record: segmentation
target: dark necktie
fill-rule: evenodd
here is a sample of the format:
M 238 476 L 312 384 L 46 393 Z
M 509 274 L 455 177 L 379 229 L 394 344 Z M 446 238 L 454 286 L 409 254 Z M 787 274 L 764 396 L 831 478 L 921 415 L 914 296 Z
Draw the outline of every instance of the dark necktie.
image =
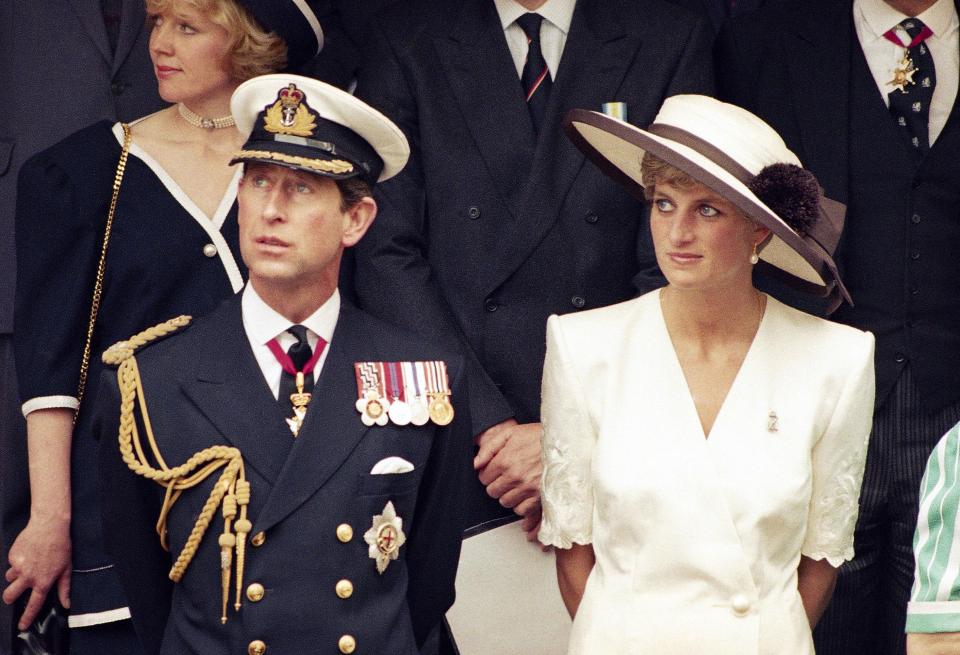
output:
M 121 10 L 122 0 L 100 0 L 101 8 L 104 21 L 111 49 L 115 54 L 118 39 L 121 17 Z
M 286 351 L 297 371 L 302 371 L 313 354 L 307 338 L 307 329 L 301 325 L 295 325 L 286 330 L 298 340 Z M 291 407 L 290 396 L 297 392 L 295 380 L 296 376 L 284 370 L 281 375 L 278 401 L 284 413 L 289 414 Z M 314 375 L 312 371 L 304 375 L 304 393 L 311 393 L 314 386 Z
M 895 70 L 893 82 L 895 88 L 888 94 L 890 112 L 897 122 L 898 128 L 905 131 L 912 145 L 925 155 L 929 148 L 929 112 L 936 81 L 934 63 L 925 39 L 933 34 L 919 19 L 909 18 L 899 24 L 909 34 L 910 42 L 904 44 L 893 28 L 885 33 L 883 37 L 905 48 L 904 58 Z
M 534 127 L 538 133 L 542 123 L 549 97 L 552 84 L 550 74 L 542 53 L 540 39 L 540 28 L 544 17 L 534 13 L 526 13 L 518 18 L 516 22 L 526 34 L 528 45 L 528 54 L 522 72 L 521 81 Z

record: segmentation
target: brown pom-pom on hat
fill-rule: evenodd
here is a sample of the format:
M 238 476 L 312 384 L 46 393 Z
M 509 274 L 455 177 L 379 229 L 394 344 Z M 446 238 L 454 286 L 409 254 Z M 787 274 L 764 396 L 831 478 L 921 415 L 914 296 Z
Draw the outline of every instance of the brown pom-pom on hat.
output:
M 772 210 L 788 225 L 801 236 L 806 235 L 820 217 L 820 199 L 821 193 L 819 183 L 811 172 L 796 165 L 787 163 L 778 163 L 764 167 L 748 184 L 748 188 L 768 207 Z

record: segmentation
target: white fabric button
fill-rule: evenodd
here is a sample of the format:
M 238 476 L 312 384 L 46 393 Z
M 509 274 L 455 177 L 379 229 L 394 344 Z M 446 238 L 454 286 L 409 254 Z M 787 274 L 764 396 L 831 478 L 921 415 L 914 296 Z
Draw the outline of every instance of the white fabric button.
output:
M 206 257 L 211 258 L 216 256 L 218 252 L 217 247 L 212 243 L 207 243 L 203 248 L 203 253 Z
M 737 594 L 732 597 L 730 602 L 734 613 L 739 616 L 744 616 L 749 612 L 751 605 L 749 600 L 744 594 Z

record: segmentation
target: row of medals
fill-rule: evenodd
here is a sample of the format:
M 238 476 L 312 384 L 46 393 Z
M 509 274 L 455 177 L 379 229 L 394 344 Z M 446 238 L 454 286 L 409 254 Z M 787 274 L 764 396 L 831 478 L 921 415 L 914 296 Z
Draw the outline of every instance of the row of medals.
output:
M 362 422 L 368 426 L 378 425 L 384 426 L 389 422 L 399 426 L 409 425 L 422 426 L 430 421 L 439 426 L 446 426 L 454 419 L 454 410 L 449 399 L 450 391 L 427 392 L 428 403 L 418 395 L 411 404 L 396 397 L 391 401 L 381 396 L 377 390 L 368 389 L 363 398 L 357 399 L 356 408 L 361 415 Z

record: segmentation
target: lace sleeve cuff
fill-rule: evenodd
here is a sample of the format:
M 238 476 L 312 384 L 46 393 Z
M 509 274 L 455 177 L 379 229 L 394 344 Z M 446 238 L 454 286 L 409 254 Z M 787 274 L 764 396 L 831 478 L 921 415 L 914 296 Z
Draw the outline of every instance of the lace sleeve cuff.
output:
M 556 317 L 550 317 L 547 333 L 547 355 L 544 368 L 542 417 L 543 429 L 542 457 L 543 467 L 542 490 L 543 520 L 539 537 L 541 543 L 569 549 L 573 543 L 588 544 L 592 539 L 593 493 L 592 466 L 595 431 L 587 410 L 582 403 L 583 394 L 575 373 L 568 364 L 560 322 Z

